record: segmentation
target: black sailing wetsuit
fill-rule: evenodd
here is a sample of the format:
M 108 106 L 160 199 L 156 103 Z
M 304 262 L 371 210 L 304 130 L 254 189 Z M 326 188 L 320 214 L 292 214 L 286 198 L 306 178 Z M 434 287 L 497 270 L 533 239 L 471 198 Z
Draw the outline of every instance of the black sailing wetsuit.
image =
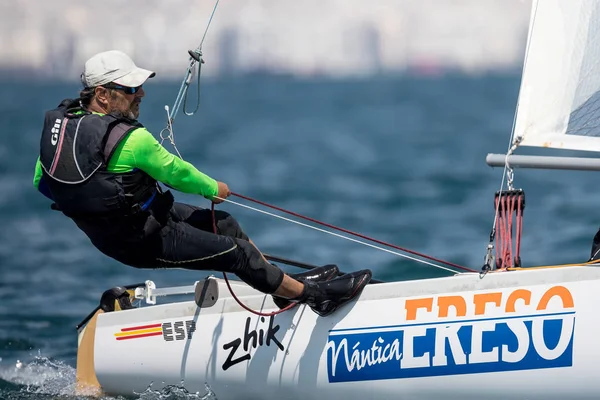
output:
M 101 252 L 125 264 L 139 268 L 178 268 L 221 271 L 234 273 L 251 286 L 265 293 L 274 293 L 284 276 L 280 269 L 264 260 L 232 216 L 222 211 L 215 211 L 218 235 L 213 233 L 211 210 L 174 202 L 170 191 L 163 192 L 157 182 L 187 193 L 198 194 L 210 199 L 217 194 L 217 182 L 188 163 L 176 157 L 161 146 L 139 122 L 118 116 L 89 113 L 78 108 L 79 101 L 64 100 L 59 107 L 46 113 L 34 183 L 41 192 L 54 201 L 53 207 L 71 218 Z

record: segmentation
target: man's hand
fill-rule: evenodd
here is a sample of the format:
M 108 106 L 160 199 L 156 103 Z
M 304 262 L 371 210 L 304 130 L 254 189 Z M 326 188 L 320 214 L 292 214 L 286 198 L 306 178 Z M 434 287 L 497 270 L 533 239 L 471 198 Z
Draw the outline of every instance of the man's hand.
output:
M 231 193 L 229 189 L 227 184 L 223 183 L 224 182 L 217 181 L 218 185 L 218 193 L 216 198 L 215 196 L 212 200 L 213 203 L 218 204 L 223 202 L 222 198 L 223 199 L 227 198 Z

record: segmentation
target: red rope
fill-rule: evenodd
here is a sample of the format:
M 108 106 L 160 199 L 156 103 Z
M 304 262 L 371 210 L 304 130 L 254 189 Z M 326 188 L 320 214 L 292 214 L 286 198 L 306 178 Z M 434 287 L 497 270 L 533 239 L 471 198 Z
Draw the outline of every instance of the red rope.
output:
M 511 222 L 512 216 L 510 208 L 510 200 L 506 198 L 509 196 L 502 196 L 500 201 L 501 211 L 502 218 L 500 222 L 501 243 L 500 262 L 500 267 L 501 269 L 509 267 L 511 262 L 511 250 L 512 242 L 510 234 L 511 228 Z
M 371 241 L 379 244 L 393 248 L 428 259 L 460 269 L 471 272 L 477 272 L 475 270 L 459 265 L 439 259 L 414 251 L 397 246 L 392 244 L 368 237 L 364 235 L 357 233 L 323 222 L 274 206 L 255 199 L 231 192 L 232 195 L 236 196 L 255 203 L 298 217 L 327 227 Z
M 223 272 L 224 279 L 229 290 L 232 296 L 239 305 L 246 310 L 256 315 L 267 317 L 273 316 L 281 313 L 290 309 L 294 307 L 297 303 L 293 302 L 285 308 L 269 313 L 265 313 L 253 310 L 241 302 L 235 294 L 230 284 L 225 272 Z M 213 228 L 214 233 L 218 234 L 217 230 L 214 203 L 212 203 L 211 208 Z
M 510 241 L 508 236 L 509 218 L 508 205 L 506 199 L 507 196 L 497 196 L 496 207 L 499 208 L 497 222 L 497 248 L 496 250 L 497 260 L 496 264 L 498 269 L 501 269 L 511 261 L 508 255 L 510 247 Z
M 495 248 L 496 256 L 496 268 L 501 268 L 502 260 L 501 256 L 503 253 L 502 245 L 503 247 L 503 227 L 501 226 L 502 222 L 502 214 L 503 210 L 499 208 L 500 201 L 499 197 L 495 197 L 495 209 L 499 210 L 497 214 L 496 221 L 497 230 L 496 235 L 496 244 Z
M 303 219 L 349 234 L 383 245 L 393 248 L 447 265 L 470 272 L 478 272 L 474 270 L 463 266 L 439 259 L 414 251 L 369 237 L 358 233 L 323 222 L 289 211 L 237 193 L 231 192 L 231 194 L 244 199 Z M 296 303 L 292 303 L 288 306 L 280 310 L 269 313 L 264 313 L 253 310 L 242 303 L 233 291 L 225 272 L 223 272 L 224 279 L 229 290 L 232 296 L 239 305 L 246 310 L 254 314 L 267 317 L 276 315 L 288 310 L 296 306 Z M 213 228 L 213 233 L 218 234 L 217 230 L 214 203 L 212 203 L 211 208 Z
M 519 196 L 517 203 L 517 230 L 516 237 L 515 264 L 519 264 L 518 266 L 520 267 L 520 254 L 521 236 L 522 226 L 523 210 L 521 206 L 522 204 L 522 196 Z
M 513 229 L 513 217 L 515 200 L 515 196 L 510 196 L 506 199 L 509 205 L 507 212 L 507 220 L 508 224 L 507 237 L 507 256 L 508 265 L 513 266 L 513 257 L 512 259 L 513 251 L 513 239 L 512 235 Z
M 497 196 L 495 203 L 496 208 L 499 209 L 496 221 L 497 222 L 496 251 L 496 265 L 498 269 L 505 269 L 513 266 L 519 262 L 522 227 L 523 210 L 522 203 L 524 195 L 521 193 L 504 193 Z M 515 224 L 515 245 L 513 254 L 513 221 Z

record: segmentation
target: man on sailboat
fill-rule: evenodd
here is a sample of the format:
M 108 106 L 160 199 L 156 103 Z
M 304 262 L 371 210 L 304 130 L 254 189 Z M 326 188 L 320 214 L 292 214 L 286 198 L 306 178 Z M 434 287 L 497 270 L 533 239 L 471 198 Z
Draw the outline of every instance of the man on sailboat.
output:
M 337 277 L 339 270 L 333 265 L 290 276 L 266 260 L 231 215 L 223 211 L 215 211 L 216 235 L 211 210 L 175 202 L 171 192 L 162 190 L 158 182 L 181 192 L 200 195 L 218 204 L 230 195 L 229 185 L 218 181 L 197 170 L 193 165 L 168 152 L 138 120 L 141 100 L 146 95 L 142 85 L 156 73 L 139 67 L 123 52 L 112 50 L 93 55 L 86 63 L 81 78 L 84 87 L 79 98 L 64 100 L 58 107 L 47 112 L 42 132 L 40 154 L 36 164 L 34 186 L 54 202 L 52 207 L 72 219 L 102 253 L 125 264 L 139 268 L 181 268 L 197 270 L 213 270 L 233 273 L 254 288 L 273 297 L 278 306 L 283 307 L 291 302 L 305 303 L 320 315 L 328 315 L 341 305 L 357 296 L 371 279 L 371 270 L 363 270 Z

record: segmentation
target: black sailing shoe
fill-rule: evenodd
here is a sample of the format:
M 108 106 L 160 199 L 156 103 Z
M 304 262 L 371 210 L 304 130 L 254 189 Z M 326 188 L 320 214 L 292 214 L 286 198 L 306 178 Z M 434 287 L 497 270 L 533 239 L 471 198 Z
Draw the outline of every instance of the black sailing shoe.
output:
M 363 290 L 370 281 L 372 277 L 372 273 L 370 269 L 365 269 L 340 276 L 326 282 L 320 282 L 306 281 L 304 291 L 300 298 L 295 301 L 309 305 L 314 312 L 321 316 L 326 316 L 331 314 L 341 306 L 358 297 Z
M 339 269 L 337 265 L 331 264 L 322 266 L 301 273 L 293 274 L 289 274 L 289 276 L 301 282 L 311 281 L 316 282 L 325 282 L 336 277 L 339 273 Z M 274 303 L 281 309 L 287 307 L 291 302 L 287 299 L 280 297 L 272 296 Z

